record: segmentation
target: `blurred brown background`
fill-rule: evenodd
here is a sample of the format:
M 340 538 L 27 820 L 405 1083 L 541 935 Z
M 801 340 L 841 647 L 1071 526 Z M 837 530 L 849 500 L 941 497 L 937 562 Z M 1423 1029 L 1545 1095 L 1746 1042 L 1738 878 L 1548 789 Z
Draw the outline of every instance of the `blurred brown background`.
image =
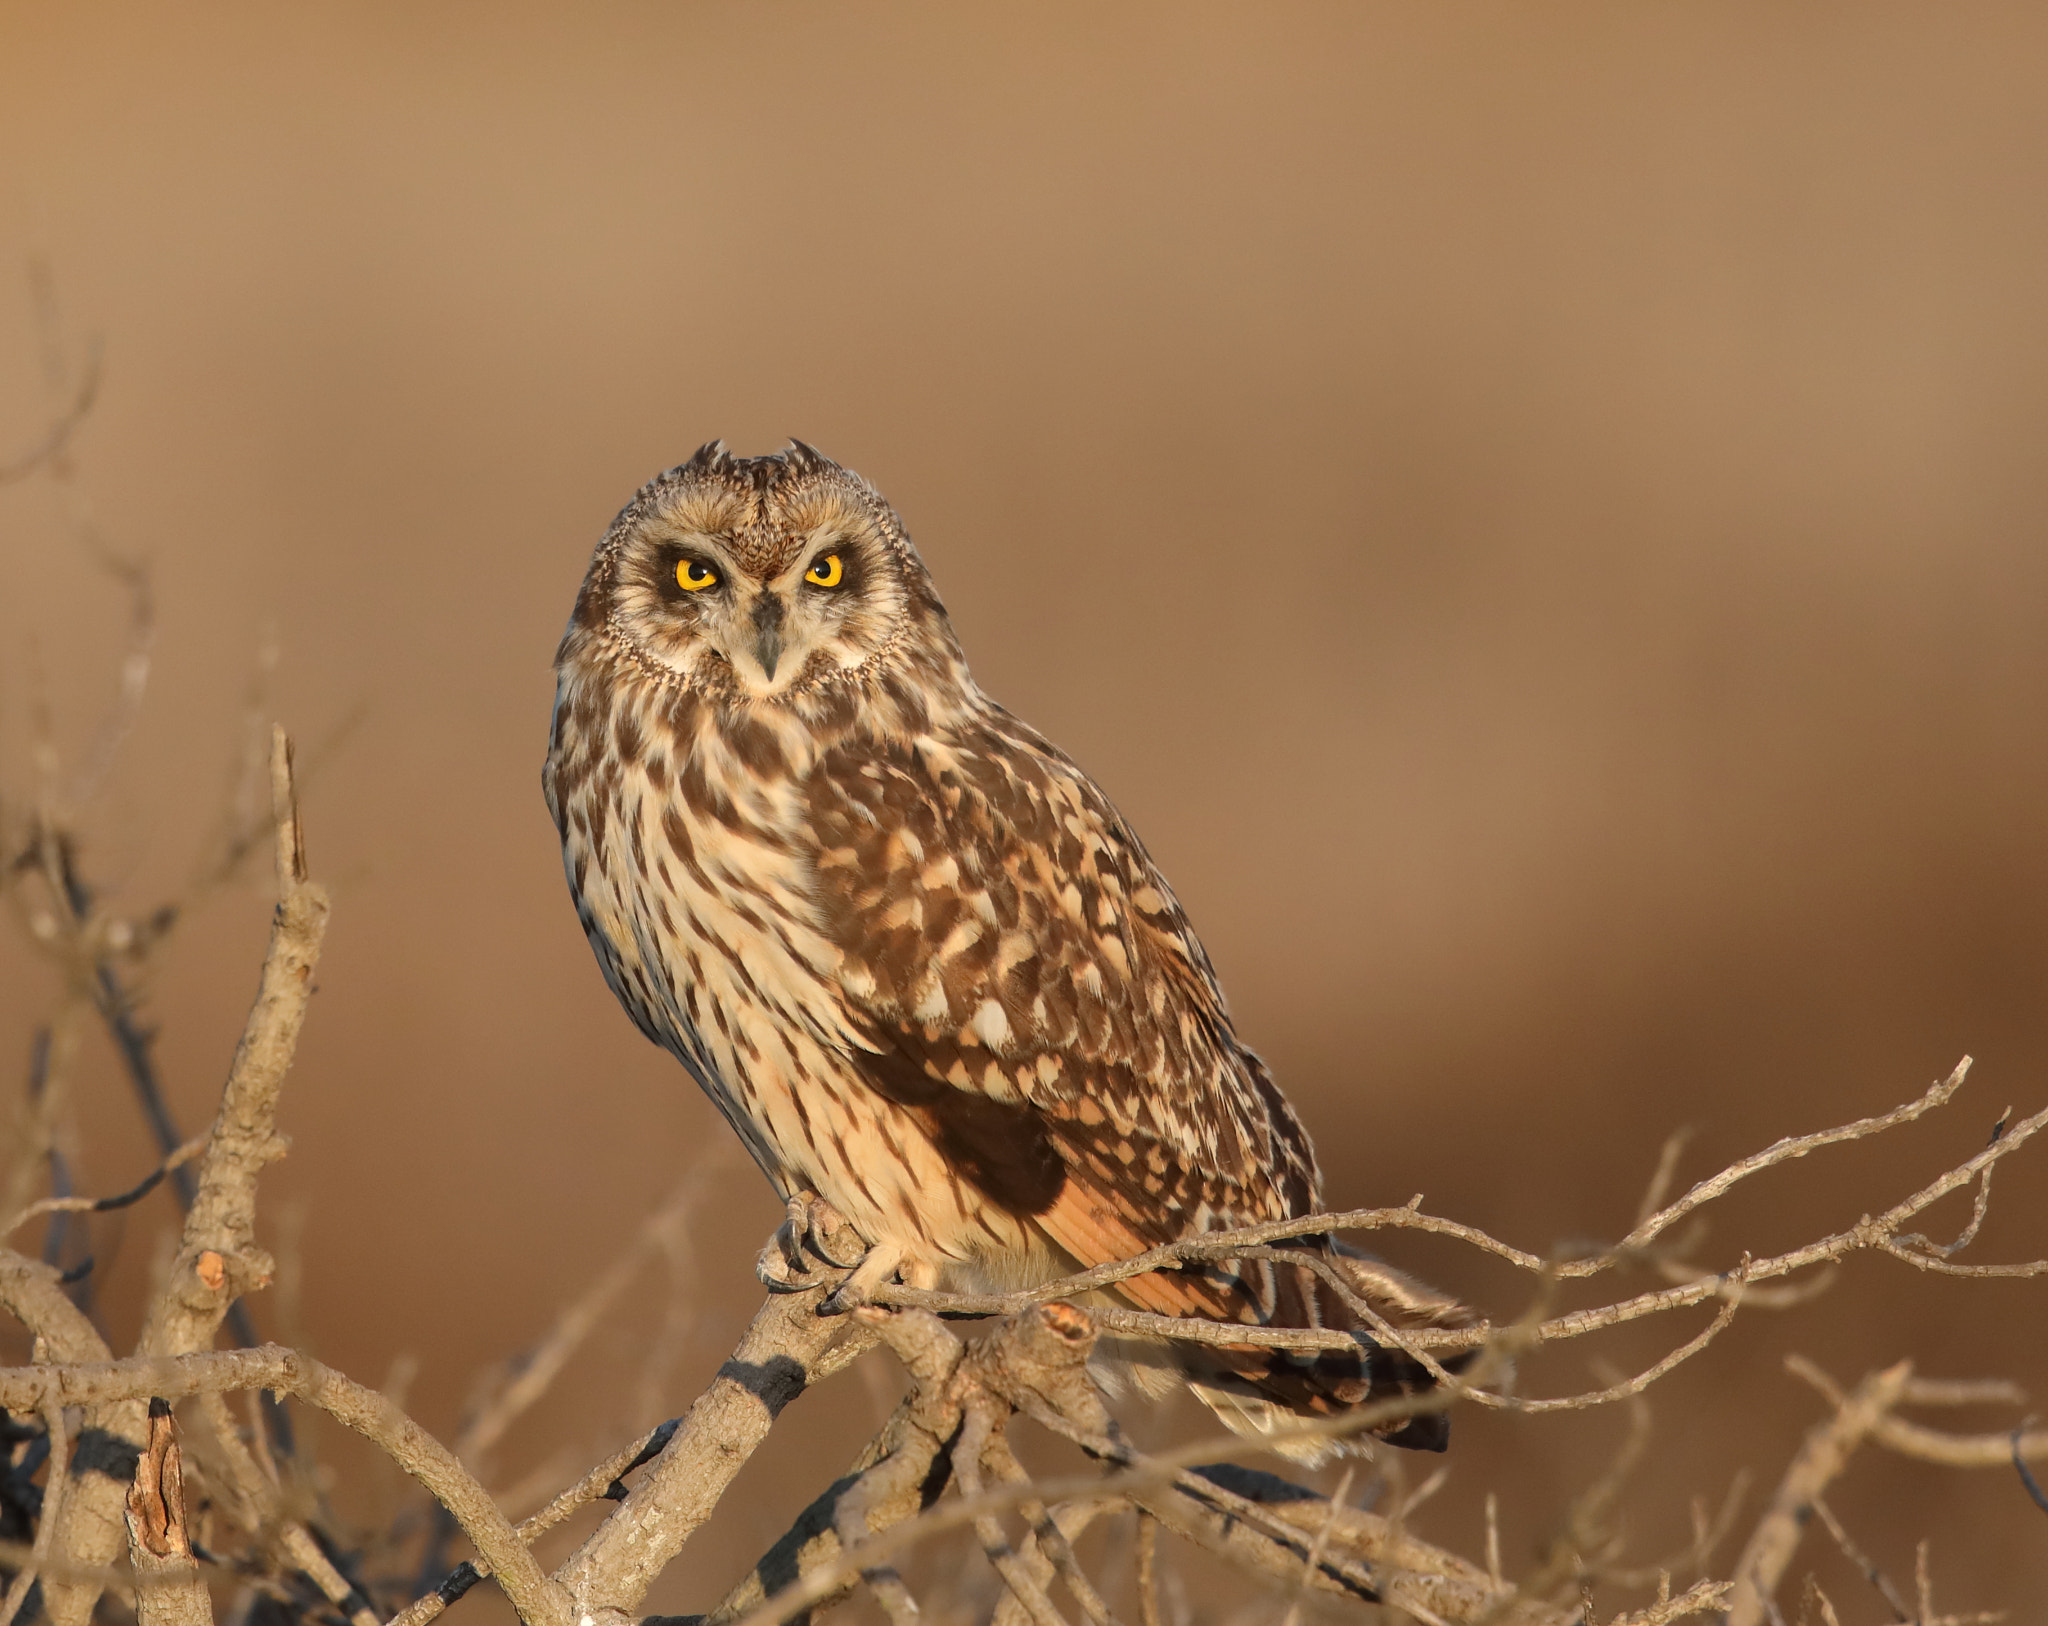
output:
M 337 913 L 285 1120 L 298 1148 L 266 1186 L 303 1281 L 255 1313 L 370 1382 L 413 1351 L 417 1410 L 446 1431 L 477 1368 L 524 1345 L 694 1160 L 712 1157 L 670 1410 L 699 1389 L 757 1298 L 749 1263 L 778 1210 L 706 1104 L 615 1008 L 574 925 L 538 786 L 554 643 L 591 544 L 640 481 L 715 435 L 750 453 L 797 433 L 876 481 L 927 553 L 984 685 L 1089 766 L 1143 832 L 1205 932 L 1245 1030 L 1305 1110 L 1339 1204 L 1409 1196 L 1533 1247 L 1624 1231 L 1665 1133 L 1693 1124 L 1687 1178 L 1783 1135 L 1890 1107 L 1972 1052 L 1978 1072 L 1947 1120 L 1774 1177 L 1718 1221 L 1702 1255 L 1722 1263 L 1847 1225 L 1971 1152 L 2001 1107 L 2046 1095 L 2048 652 L 2048 15 L 2038 7 L 1803 6 L 450 6 L 0 5 L 0 454 L 30 443 L 51 414 L 27 266 L 48 258 L 71 339 L 103 337 L 106 386 L 77 454 L 98 523 L 155 568 L 162 630 L 143 724 L 91 822 L 93 868 L 138 910 L 181 887 L 232 777 L 237 712 L 268 627 L 283 651 L 272 707 L 314 754 L 308 836 Z M 1779 1364 L 1799 1348 L 1846 1378 L 1910 1354 L 1932 1375 L 2042 1379 L 2048 1284 L 1945 1282 L 1866 1258 L 1817 1306 L 1750 1317 L 1655 1393 L 1656 1452 L 1631 1515 L 1640 1556 L 1683 1544 L 1687 1503 L 1748 1463 L 1763 1496 L 1818 1404 Z M 68 538 L 63 494 L 40 480 L 0 490 L 0 758 L 15 793 L 29 782 L 29 696 L 40 669 L 72 751 L 110 690 L 120 599 Z M 1962 1474 L 1870 1456 L 1833 1501 L 1898 1578 L 1925 1532 L 1944 1605 L 2037 1611 L 2048 1592 L 2048 1526 L 2007 1473 Z M 1523 1561 L 1624 1431 L 1602 1414 L 1559 1422 L 1468 1415 L 1425 1533 L 1475 1551 L 1485 1491 L 1498 1489 L 1510 1562 Z M 204 1122 L 251 993 L 267 907 L 251 883 L 188 922 L 148 990 L 180 1119 Z M 854 1447 L 880 1402 L 855 1379 L 820 1443 L 788 1427 L 651 1602 L 700 1609 Z M 653 1305 L 523 1429 L 503 1472 L 581 1465 L 625 1437 Z M 88 1190 L 125 1187 L 150 1157 L 103 1043 L 81 1078 Z M 17 1074 L 55 983 L 14 934 L 0 940 L 0 1065 Z M 1975 1258 L 2048 1253 L 2048 1188 L 2037 1156 L 2013 1166 Z M 98 1231 L 103 1298 L 131 1302 L 170 1210 L 160 1201 Z M 1397 1256 L 1512 1313 L 1522 1290 L 1442 1248 Z M 1588 1349 L 1532 1365 L 1532 1393 L 1589 1382 Z M 1880 1618 L 1839 1557 L 1808 1547 L 1838 1601 Z M 1640 1363 L 1692 1324 L 1605 1350 Z

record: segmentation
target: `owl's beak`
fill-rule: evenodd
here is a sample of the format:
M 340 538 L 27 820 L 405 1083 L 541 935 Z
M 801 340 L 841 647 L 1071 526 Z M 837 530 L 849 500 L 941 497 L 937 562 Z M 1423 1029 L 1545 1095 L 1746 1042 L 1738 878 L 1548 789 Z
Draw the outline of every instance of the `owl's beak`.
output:
M 782 632 L 784 613 L 783 601 L 774 592 L 763 590 L 756 599 L 751 612 L 751 619 L 754 630 L 753 651 L 767 679 L 772 682 L 783 649 Z

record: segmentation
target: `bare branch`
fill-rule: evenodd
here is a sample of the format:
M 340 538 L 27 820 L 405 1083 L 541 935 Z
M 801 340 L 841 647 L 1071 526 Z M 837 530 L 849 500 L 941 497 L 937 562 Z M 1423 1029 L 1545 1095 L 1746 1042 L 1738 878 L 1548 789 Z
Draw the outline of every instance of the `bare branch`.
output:
M 842 1528 L 856 1541 L 898 1525 L 929 1507 L 950 1480 L 950 1464 L 944 1450 L 958 1416 L 946 1411 L 936 1385 L 921 1381 L 853 1462 L 848 1471 L 823 1492 L 707 1616 L 705 1626 L 725 1626 L 759 1608 L 768 1596 L 769 1577 L 805 1576 L 840 1556 Z M 824 1608 L 851 1587 L 851 1581 L 841 1593 L 826 1597 L 814 1608 Z
M 1290 1585 L 1302 1575 L 1314 1542 L 1333 1516 L 1328 1501 L 1268 1476 L 1214 1466 L 1186 1471 L 1205 1457 L 1262 1448 L 1235 1436 L 1213 1438 L 1152 1458 L 1136 1453 L 1118 1436 L 1084 1367 L 1092 1335 L 1089 1315 L 1064 1305 L 1036 1309 L 980 1341 L 961 1368 L 966 1376 L 1113 1466 L 1105 1477 L 1076 1476 L 1001 1487 L 947 1503 L 853 1543 L 816 1532 L 796 1550 L 787 1536 L 777 1549 L 799 1557 L 795 1582 L 765 1601 L 756 1584 L 738 1589 L 708 1622 L 772 1626 L 838 1597 L 856 1574 L 875 1571 L 906 1546 L 1028 1503 L 1131 1500 L 1180 1534 L 1258 1575 Z M 1505 1594 L 1473 1566 L 1409 1537 L 1391 1522 L 1357 1510 L 1341 1510 L 1325 1541 L 1368 1544 L 1373 1557 L 1397 1544 L 1414 1571 L 1388 1570 L 1385 1595 L 1424 1621 L 1474 1621 Z M 943 1366 L 943 1349 L 958 1343 L 935 1317 L 905 1311 L 883 1321 L 884 1333 L 916 1370 Z M 1313 1589 L 1362 1601 L 1378 1601 L 1382 1578 L 1371 1562 L 1352 1552 L 1327 1552 L 1310 1571 Z M 1273 1438 L 1330 1438 L 1449 1403 L 1439 1394 L 1379 1403 L 1340 1419 L 1310 1423 Z M 1284 1507 L 1268 1507 L 1241 1489 L 1257 1482 L 1284 1487 L 1291 1498 L 1305 1498 L 1312 1522 L 1293 1525 Z M 1566 1615 L 1520 1606 L 1504 1618 L 1518 1626 L 1565 1626 Z M 1451 1613 L 1438 1613 L 1430 1600 L 1450 1600 Z M 927 1478 L 944 1483 L 936 1463 Z
M 1855 1567 L 1892 1610 L 1896 1620 L 1903 1622 L 1925 1619 L 1931 1611 L 1915 1611 L 1897 1592 L 1873 1560 L 1855 1544 L 1823 1498 L 1815 1496 L 1812 1508 L 1845 1558 Z
M 271 767 L 279 897 L 257 997 L 229 1073 L 205 1152 L 180 1247 L 164 1286 L 145 1318 L 137 1352 L 145 1357 L 178 1355 L 210 1347 L 230 1307 L 243 1293 L 268 1283 L 274 1263 L 254 1242 L 256 1176 L 265 1164 L 284 1154 L 286 1144 L 274 1129 L 277 1104 L 307 1008 L 328 912 L 326 893 L 308 879 L 288 739 L 279 728 L 273 731 Z M 90 1573 L 111 1565 L 125 1540 L 121 1482 L 105 1474 L 85 1477 L 67 1503 L 59 1547 L 71 1570 Z M 147 1441 L 141 1397 L 101 1407 L 88 1425 L 138 1453 Z M 49 1588 L 47 1600 L 53 1626 L 86 1626 L 100 1588 L 88 1582 Z
M 1867 1215 L 1851 1228 L 1786 1253 L 1595 1309 L 1561 1315 L 1534 1329 L 1532 1345 L 1569 1338 L 1716 1298 L 1739 1297 L 1747 1286 L 1841 1260 L 1855 1251 L 1881 1250 L 1923 1269 L 1955 1274 L 2026 1278 L 2048 1272 L 2048 1260 L 2011 1265 L 1960 1266 L 1900 1244 L 1896 1234 L 1905 1222 L 1981 1175 L 2048 1125 L 2048 1109 L 2016 1124 L 1976 1155 L 1875 1218 Z M 1069 1297 L 1140 1274 L 1194 1260 L 1228 1259 L 1275 1239 L 1346 1229 L 1407 1228 L 1452 1235 L 1512 1262 L 1562 1278 L 1582 1277 L 1607 1266 L 1598 1260 L 1552 1266 L 1474 1230 L 1406 1208 L 1327 1214 L 1200 1236 L 1032 1289 L 1006 1294 L 956 1294 L 898 1286 L 879 1288 L 872 1296 L 876 1303 L 965 1314 L 1013 1314 L 1029 1305 Z M 1095 1313 L 1104 1331 L 1216 1345 L 1338 1351 L 1355 1345 L 1346 1332 L 1250 1326 L 1104 1307 Z M 1705 1182 L 1638 1231 L 1654 1235 L 1671 1215 L 1696 1208 L 1748 1175 L 1827 1145 L 1862 1137 L 1913 1119 L 1947 1099 L 1960 1084 L 1966 1063 L 1916 1102 L 1836 1131 L 1791 1138 Z M 1494 1335 L 1494 1327 L 1484 1323 L 1462 1329 L 1402 1329 L 1396 1342 L 1410 1352 L 1478 1347 Z M 1593 1403 L 1588 1396 L 1535 1402 L 1494 1397 L 1509 1410 Z M 1639 1244 L 1633 1239 L 1600 1258 L 1608 1263 Z
M 1763 1626 L 1769 1600 L 1789 1564 L 1815 1506 L 1826 1486 L 1840 1473 L 1854 1450 L 1901 1398 L 1912 1374 L 1910 1361 L 1871 1375 L 1836 1410 L 1834 1415 L 1810 1431 L 1737 1564 L 1727 1626 Z
M 567 1626 L 567 1597 L 542 1572 L 502 1512 L 453 1454 L 378 1392 L 360 1385 L 305 1355 L 273 1344 L 259 1347 L 174 1356 L 139 1356 L 112 1362 L 0 1369 L 0 1405 L 12 1409 L 48 1404 L 87 1405 L 149 1397 L 173 1400 L 196 1394 L 265 1389 L 306 1401 L 372 1441 L 446 1507 L 494 1569 L 501 1586 L 528 1626 Z
M 975 1518 L 972 1524 L 985 1556 L 1035 1626 L 1068 1626 L 1029 1567 L 1023 1563 L 1001 1528 L 996 1512 L 988 1509 Z M 986 1395 L 980 1403 L 967 1406 L 951 1460 L 964 1497 L 979 1500 L 984 1492 L 980 1461 L 1007 1406 L 999 1413 Z
M 1137 1524 L 1137 1547 L 1136 1566 L 1141 1615 L 1140 1626 L 1163 1626 L 1159 1611 L 1155 1568 L 1158 1522 L 1155 1516 L 1141 1508 L 1136 1510 Z
M 333 1563 L 301 1519 L 286 1514 L 273 1466 L 268 1472 L 243 1440 L 220 1393 L 208 1393 L 198 1397 L 218 1454 L 217 1468 L 232 1514 L 251 1537 L 273 1534 L 277 1547 L 351 1622 L 351 1626 L 378 1626 L 378 1615 L 369 1602 Z
M 111 1358 L 109 1348 L 91 1321 L 64 1295 L 56 1268 L 0 1247 L 0 1304 L 38 1340 L 50 1363 L 103 1362 Z
M 688 1174 L 666 1201 L 642 1226 L 631 1243 L 561 1314 L 545 1338 L 521 1366 L 517 1376 L 463 1426 L 454 1443 L 457 1454 L 481 1472 L 487 1455 L 515 1420 L 546 1394 L 576 1351 L 649 1258 L 679 1226 L 701 1193 L 704 1182 L 701 1168 Z
M 1680 1596 L 1645 1610 L 1629 1612 L 1615 1617 L 1607 1626 L 1664 1626 L 1667 1622 L 1726 1608 L 1732 1589 L 1732 1583 L 1701 1581 Z
M 52 1213 L 99 1213 L 116 1211 L 136 1203 L 153 1191 L 167 1176 L 203 1151 L 209 1140 L 203 1136 L 188 1140 L 133 1187 L 116 1195 L 97 1199 L 73 1196 L 42 1199 L 28 1205 L 0 1226 L 0 1237 L 8 1236 L 35 1218 Z
M 1084 1607 L 1092 1620 L 1107 1621 L 1111 1614 L 1082 1569 L 1072 1543 L 1100 1516 L 1117 1511 L 1112 1504 L 1096 1502 L 1067 1502 L 1048 1508 L 1039 1502 L 1025 1502 L 1021 1510 L 1032 1527 L 1020 1549 L 1020 1558 L 1029 1566 L 1039 1586 L 1047 1588 L 1055 1574 L 1062 1579 L 1079 1602 L 1086 1593 Z M 988 1460 L 989 1468 L 1008 1483 L 1022 1483 L 1027 1476 L 1007 1444 L 998 1438 L 995 1457 Z M 1000 1600 L 991 1626 L 1020 1626 L 1026 1616 L 1013 1597 Z
M 599 1499 L 624 1500 L 623 1476 L 651 1461 L 665 1447 L 680 1425 L 680 1419 L 672 1419 L 658 1426 L 633 1447 L 620 1452 L 589 1470 L 584 1476 L 515 1528 L 518 1539 L 529 1547 L 546 1532 L 581 1507 Z M 435 1591 L 425 1594 L 394 1617 L 388 1626 L 426 1626 L 477 1583 L 492 1573 L 489 1561 L 480 1557 L 458 1565 Z
M 143 1355 L 177 1355 L 209 1347 L 231 1302 L 245 1292 L 269 1284 L 275 1262 L 254 1243 L 256 1180 L 262 1168 L 288 1150 L 275 1128 L 278 1102 L 308 1007 L 329 909 L 325 891 L 307 878 L 300 814 L 292 778 L 291 745 L 281 728 L 273 731 L 271 764 L 279 897 L 259 990 L 228 1077 L 198 1175 L 198 1186 L 168 1280 L 146 1319 L 136 1352 Z
M 131 1562 L 136 1572 L 138 1626 L 213 1626 L 211 1600 L 198 1572 L 187 1522 L 181 1453 L 170 1405 L 160 1400 L 149 1404 L 148 1442 L 127 1493 L 126 1512 Z
M 1965 1055 L 1946 1079 L 1937 1081 L 1920 1097 L 1883 1114 L 1817 1133 L 1783 1138 L 1763 1151 L 1733 1165 L 1696 1185 L 1676 1202 L 1647 1218 L 1616 1246 L 1615 1253 L 1624 1255 L 1643 1251 L 1670 1226 L 1756 1174 L 1828 1147 L 1869 1137 L 1917 1119 L 1947 1102 L 1962 1086 L 1973 1060 Z
M 2008 1434 L 1959 1435 L 1918 1425 L 1889 1412 L 1875 1419 L 1869 1438 L 1886 1448 L 1921 1461 L 1955 1467 L 2002 1467 L 2017 1454 L 2023 1460 L 2048 1461 L 2048 1430 L 2031 1430 L 2028 1423 Z M 2013 1386 L 1995 1382 L 1944 1382 L 1914 1379 L 1908 1384 L 1900 1404 L 1963 1404 L 2011 1399 Z M 1825 1372 L 1795 1353 L 1785 1359 L 1788 1370 L 1821 1392 L 1834 1406 L 1846 1405 L 1847 1396 Z
M 12 1626 L 37 1580 L 51 1566 L 58 1516 L 72 1480 L 68 1467 L 70 1447 L 61 1406 L 49 1405 L 42 1409 L 49 1449 L 49 1475 L 42 1515 L 37 1527 L 34 1543 L 0 1604 L 0 1626 Z
M 35 1407 L 14 1404 L 11 1410 L 43 1409 L 56 1420 L 51 1436 L 53 1494 L 47 1494 L 30 1561 L 43 1577 L 43 1606 L 56 1622 L 59 1608 L 79 1609 L 76 1619 L 86 1619 L 104 1583 L 100 1577 L 121 1551 L 124 1536 L 118 1511 L 121 1483 L 99 1473 L 77 1481 L 66 1471 L 68 1446 L 63 1429 L 60 1406 L 37 1403 Z M 111 1352 L 88 1318 L 64 1295 L 56 1269 L 0 1248 L 0 1303 L 35 1335 L 39 1348 L 54 1363 L 105 1361 Z M 82 1423 L 86 1430 L 103 1427 L 110 1407 L 88 1408 Z M 103 1483 L 113 1487 L 114 1510 L 104 1508 Z M 77 1510 L 82 1503 L 97 1517 L 81 1518 Z M 19 1609 L 21 1600 L 10 1594 L 10 1608 Z M 24 1597 L 29 1582 L 17 1576 Z
M 794 1294 L 770 1296 L 709 1388 L 696 1401 L 672 1440 L 620 1507 L 555 1575 L 582 1617 L 600 1610 L 635 1611 L 656 1575 L 715 1508 L 727 1485 L 766 1435 L 779 1413 L 808 1387 L 841 1368 L 875 1342 L 874 1330 L 847 1317 L 825 1317 L 816 1313 L 826 1291 L 820 1288 Z

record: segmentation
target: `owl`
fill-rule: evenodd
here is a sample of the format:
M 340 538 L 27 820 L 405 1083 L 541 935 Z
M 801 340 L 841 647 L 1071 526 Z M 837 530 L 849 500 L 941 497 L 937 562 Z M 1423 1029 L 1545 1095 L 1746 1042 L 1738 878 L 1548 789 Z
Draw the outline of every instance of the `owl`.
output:
M 1037 1284 L 1195 1234 L 1317 1212 L 1322 1189 L 1310 1138 L 1263 1064 L 1239 1039 L 1212 964 L 1147 849 L 1087 773 L 977 687 L 933 583 L 896 513 L 867 482 L 799 441 L 777 455 L 739 459 L 716 441 L 640 490 L 598 543 L 562 641 L 544 786 L 577 912 L 610 987 L 644 1035 L 673 1054 L 729 1121 L 791 1215 L 762 1260 L 771 1283 L 824 1253 L 829 1218 L 865 1244 L 829 1303 L 843 1309 L 886 1282 L 987 1291 Z M 1239 1432 L 1263 1433 L 1429 1384 L 1424 1370 L 1373 1337 L 1352 1298 L 1399 1325 L 1466 1325 L 1456 1303 L 1325 1236 L 1258 1257 L 1142 1275 L 1107 1289 L 1109 1300 L 1158 1314 L 1351 1332 L 1355 1350 L 1304 1354 L 1123 1340 L 1110 1362 L 1153 1394 L 1184 1381 Z M 1441 1449 L 1443 1419 L 1425 1415 L 1381 1430 L 1395 1444 Z

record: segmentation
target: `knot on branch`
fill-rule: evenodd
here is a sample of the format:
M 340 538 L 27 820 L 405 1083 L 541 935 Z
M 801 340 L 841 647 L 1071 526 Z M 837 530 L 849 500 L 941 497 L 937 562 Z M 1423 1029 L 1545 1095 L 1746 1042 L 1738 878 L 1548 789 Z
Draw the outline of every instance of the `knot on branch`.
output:
M 188 1289 L 181 1297 L 194 1310 L 204 1310 L 271 1286 L 275 1276 L 275 1259 L 266 1251 L 253 1245 L 230 1251 L 210 1247 L 196 1250 L 182 1274 L 198 1288 L 197 1293 Z

